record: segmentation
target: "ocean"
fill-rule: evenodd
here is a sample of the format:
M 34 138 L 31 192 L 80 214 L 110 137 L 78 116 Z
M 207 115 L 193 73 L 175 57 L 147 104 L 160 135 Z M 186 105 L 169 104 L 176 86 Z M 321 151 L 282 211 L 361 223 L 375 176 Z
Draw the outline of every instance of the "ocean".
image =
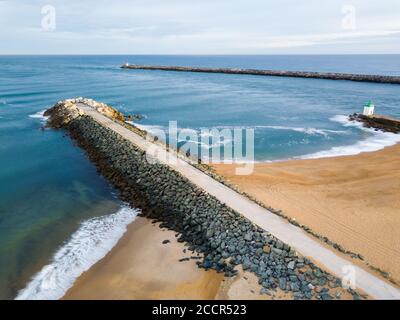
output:
M 27 298 L 41 298 L 56 299 L 62 296 L 78 276 L 106 254 L 123 234 L 127 225 L 135 219 L 138 209 L 128 207 L 117 198 L 115 190 L 101 177 L 82 151 L 61 131 L 40 129 L 44 122 L 41 112 L 60 100 L 77 96 L 89 97 L 111 105 L 126 113 L 138 113 L 144 116 L 139 125 L 146 129 L 166 128 L 169 121 L 177 121 L 179 128 L 253 128 L 255 132 L 255 161 L 275 161 L 297 158 L 314 158 L 353 154 L 380 149 L 400 141 L 400 136 L 366 129 L 347 121 L 346 115 L 361 111 L 364 102 L 372 99 L 379 113 L 400 118 L 400 86 L 395 85 L 312 79 L 265 77 L 246 75 L 188 73 L 119 69 L 120 65 L 126 62 L 139 64 L 272 69 L 400 75 L 400 55 L 333 56 L 323 55 L 318 56 L 0 56 L 0 299 Z

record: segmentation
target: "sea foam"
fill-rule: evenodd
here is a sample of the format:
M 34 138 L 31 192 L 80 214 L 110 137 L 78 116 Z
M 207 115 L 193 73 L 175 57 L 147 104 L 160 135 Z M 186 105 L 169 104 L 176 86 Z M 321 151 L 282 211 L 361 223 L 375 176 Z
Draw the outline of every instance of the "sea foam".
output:
M 325 150 L 302 156 L 296 157 L 296 159 L 311 159 L 320 158 L 341 156 L 356 155 L 365 152 L 371 152 L 380 150 L 386 147 L 388 147 L 400 142 L 400 134 L 390 133 L 391 132 L 376 131 L 375 129 L 369 128 L 364 127 L 362 123 L 357 121 L 350 121 L 347 116 L 341 115 L 337 115 L 329 119 L 332 121 L 338 122 L 347 127 L 355 127 L 370 134 L 369 137 L 356 143 L 351 145 L 343 146 L 332 147 L 331 149 Z
M 256 126 L 256 128 L 265 128 L 279 130 L 283 130 L 299 132 L 304 133 L 310 135 L 320 135 L 327 136 L 330 134 L 345 134 L 348 132 L 341 130 L 337 130 L 321 129 L 310 127 L 302 128 L 304 127 L 297 127 L 277 126 Z
M 305 127 L 278 126 L 270 125 L 240 126 L 217 126 L 216 129 L 228 129 L 233 130 L 234 128 L 247 129 L 263 129 L 282 130 L 299 132 L 308 135 L 318 135 L 328 138 L 332 135 L 344 135 L 351 134 L 351 132 L 345 128 L 353 127 L 368 133 L 369 137 L 354 144 L 345 146 L 339 146 L 309 154 L 293 157 L 270 161 L 264 160 L 261 162 L 269 162 L 284 161 L 292 159 L 312 159 L 330 157 L 356 155 L 365 152 L 371 152 L 380 150 L 386 147 L 394 145 L 400 141 L 400 134 L 396 134 L 387 132 L 379 131 L 369 128 L 365 128 L 361 122 L 355 121 L 350 121 L 346 115 L 335 115 L 328 120 L 340 123 L 344 128 L 344 130 L 334 130 L 321 128 Z M 152 132 L 159 130 L 167 130 L 167 128 L 165 127 L 153 125 L 137 125 L 142 129 Z M 198 144 L 203 148 L 211 148 L 217 146 L 215 145 L 207 146 L 203 142 L 189 141 L 190 142 Z M 218 146 L 232 142 L 231 141 L 216 142 Z M 213 135 L 209 133 L 200 133 L 201 136 L 209 137 Z
M 298 127 L 266 125 L 256 125 L 252 126 L 218 126 L 214 128 L 219 130 L 226 129 L 230 130 L 239 129 L 245 130 L 246 129 L 267 129 L 282 130 L 299 132 L 310 135 L 318 135 L 327 136 L 330 134 L 347 134 L 346 130 L 333 130 L 320 128 L 306 127 Z M 151 133 L 152 132 L 160 130 L 163 131 L 168 132 L 168 128 L 166 127 L 155 125 L 146 125 L 134 123 L 134 125 L 138 127 Z M 209 130 L 212 128 L 201 128 L 199 129 L 192 129 L 198 132 L 201 137 L 212 137 L 212 134 L 208 132 L 202 132 L 201 129 Z M 189 129 L 191 128 L 182 128 L 185 129 Z M 132 122 L 127 121 L 131 124 Z
M 135 219 L 139 211 L 123 205 L 116 213 L 100 217 L 90 219 L 82 223 L 79 228 L 63 246 L 57 251 L 48 265 L 44 266 L 40 272 L 36 274 L 23 290 L 19 292 L 16 298 L 18 300 L 36 300 L 40 299 L 51 300 L 60 299 L 73 284 L 77 278 L 94 264 L 105 256 L 117 243 L 127 229 L 127 225 Z
M 38 112 L 37 112 L 28 116 L 31 118 L 38 119 L 42 121 L 42 122 L 46 122 L 47 121 L 49 117 L 48 116 L 44 116 L 44 114 L 46 110 L 42 110 Z

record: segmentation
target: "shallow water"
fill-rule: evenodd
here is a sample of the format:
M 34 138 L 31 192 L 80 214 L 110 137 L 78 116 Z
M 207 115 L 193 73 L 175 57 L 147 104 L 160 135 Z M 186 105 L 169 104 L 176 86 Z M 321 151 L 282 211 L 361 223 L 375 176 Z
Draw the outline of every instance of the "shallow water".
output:
M 146 116 L 141 123 L 145 128 L 165 127 L 170 120 L 177 120 L 180 128 L 216 128 L 249 127 L 255 129 L 255 157 L 260 161 L 327 156 L 371 151 L 394 142 L 398 138 L 391 134 L 384 135 L 352 125 L 342 119 L 344 115 L 360 110 L 365 100 L 372 99 L 377 106 L 377 112 L 400 117 L 400 86 L 394 85 L 311 79 L 298 79 L 234 75 L 122 70 L 118 67 L 123 63 L 252 68 L 345 72 L 400 75 L 400 56 L 154 56 L 93 56 L 15 57 L 1 56 L 0 62 L 0 298 L 13 298 L 44 265 L 54 262 L 55 254 L 70 243 L 72 233 L 81 235 L 82 224 L 92 218 L 114 214 L 120 210 L 122 205 L 107 182 L 99 176 L 83 152 L 60 131 L 40 130 L 43 120 L 37 113 L 53 105 L 58 100 L 79 96 L 89 97 L 112 105 L 127 113 L 140 113 Z

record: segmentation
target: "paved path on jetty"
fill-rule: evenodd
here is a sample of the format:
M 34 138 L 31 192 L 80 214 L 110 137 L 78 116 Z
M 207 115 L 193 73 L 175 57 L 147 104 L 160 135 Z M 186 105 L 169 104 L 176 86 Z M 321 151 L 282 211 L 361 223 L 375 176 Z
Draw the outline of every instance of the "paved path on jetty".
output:
M 264 76 L 296 77 L 303 78 L 330 79 L 328 80 L 345 80 L 363 82 L 383 83 L 394 84 L 400 84 L 400 76 L 373 75 L 361 74 L 338 73 L 318 72 L 291 71 L 273 70 L 246 69 L 228 68 L 210 68 L 171 66 L 160 66 L 134 65 L 125 64 L 120 68 L 139 70 L 156 70 L 167 71 L 190 72 L 212 73 L 235 74 L 255 75 Z
M 212 178 L 183 160 L 175 157 L 176 161 L 170 162 L 166 162 L 168 152 L 161 146 L 150 142 L 130 130 L 106 117 L 87 105 L 79 103 L 77 106 L 99 123 L 104 126 L 114 131 L 138 147 L 143 150 L 154 150 L 158 161 L 166 164 L 187 178 L 194 184 L 201 188 L 263 229 L 269 232 L 282 241 L 289 245 L 302 255 L 310 258 L 320 266 L 324 268 L 341 279 L 347 266 L 352 265 L 356 272 L 356 286 L 374 298 L 379 299 L 400 299 L 400 290 L 375 276 L 359 267 L 351 264 L 351 262 L 341 257 L 312 238 L 301 229 L 289 223 L 275 214 L 260 206 L 246 197 Z

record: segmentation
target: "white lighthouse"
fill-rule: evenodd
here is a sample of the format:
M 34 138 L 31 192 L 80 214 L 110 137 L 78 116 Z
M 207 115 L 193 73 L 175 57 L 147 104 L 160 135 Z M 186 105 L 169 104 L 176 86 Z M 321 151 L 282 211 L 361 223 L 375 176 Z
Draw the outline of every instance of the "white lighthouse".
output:
M 372 116 L 374 113 L 375 105 L 370 101 L 368 101 L 364 106 L 363 115 L 368 116 Z

